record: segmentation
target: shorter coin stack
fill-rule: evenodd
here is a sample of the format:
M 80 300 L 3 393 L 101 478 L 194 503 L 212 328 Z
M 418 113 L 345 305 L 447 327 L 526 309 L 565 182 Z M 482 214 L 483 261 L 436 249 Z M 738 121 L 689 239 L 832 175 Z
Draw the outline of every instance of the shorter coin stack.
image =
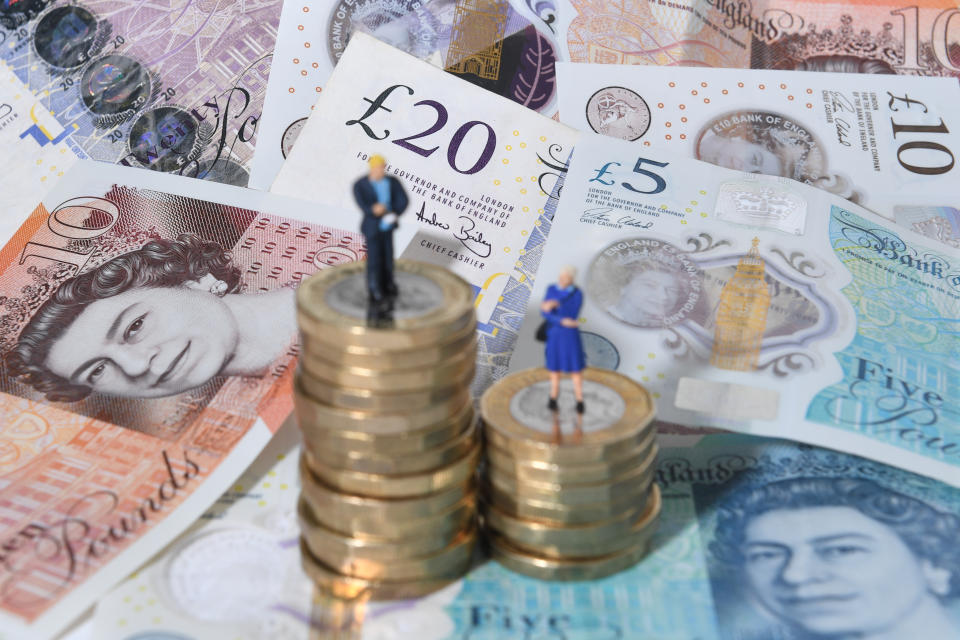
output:
M 656 454 L 653 401 L 645 388 L 626 377 L 608 370 L 586 369 L 583 374 L 584 413 L 578 413 L 572 384 L 567 380 L 560 383 L 557 410 L 548 409 L 550 394 L 549 372 L 544 369 L 530 369 L 505 377 L 487 390 L 481 401 L 487 461 L 481 512 L 494 559 L 513 570 L 536 578 L 552 580 L 580 580 L 601 578 L 634 565 L 645 556 L 661 510 L 660 491 L 653 482 Z
M 390 322 L 368 325 L 365 263 L 354 263 L 325 270 L 303 282 L 296 295 L 303 350 L 295 384 L 295 411 L 305 441 L 301 461 L 302 492 L 299 507 L 302 560 L 306 572 L 321 589 L 339 598 L 397 599 L 424 596 L 463 575 L 469 567 L 477 535 L 474 474 L 481 450 L 469 388 L 475 371 L 476 327 L 472 290 L 466 282 L 442 268 L 418 262 L 398 261 L 395 268 L 399 292 Z

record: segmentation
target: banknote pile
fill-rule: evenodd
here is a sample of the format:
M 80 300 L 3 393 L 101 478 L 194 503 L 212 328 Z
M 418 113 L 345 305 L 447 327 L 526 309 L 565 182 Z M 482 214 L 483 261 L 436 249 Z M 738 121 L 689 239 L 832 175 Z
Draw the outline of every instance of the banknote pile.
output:
M 653 481 L 656 455 L 653 401 L 646 389 L 626 377 L 611 371 L 587 369 L 584 375 L 584 412 L 576 412 L 573 394 L 562 386 L 556 409 L 550 409 L 549 373 L 536 367 L 507 376 L 489 388 L 481 400 L 487 463 L 483 486 L 482 515 L 493 557 L 505 566 L 532 577 L 551 580 L 581 580 L 602 578 L 633 566 L 646 555 L 660 515 L 661 501 L 659 489 Z
M 255 2 L 0 1 L 0 458 L 0 640 L 52 639 L 96 604 L 95 638 L 330 638 L 308 603 L 324 591 L 368 638 L 809 638 L 960 639 L 960 570 L 954 537 L 960 526 L 960 340 L 960 9 L 956 1 L 675 0 L 259 0 Z M 400 294 L 388 315 L 369 323 L 358 183 L 377 154 L 410 201 L 392 238 L 397 271 Z M 574 315 L 586 362 L 581 413 L 572 378 L 561 378 L 556 407 L 537 331 L 549 287 L 573 272 L 583 300 Z M 365 603 L 431 594 L 415 603 Z
M 476 358 L 476 324 L 471 288 L 461 279 L 439 267 L 411 261 L 397 262 L 398 293 L 391 322 L 368 326 L 365 264 L 355 263 L 325 270 L 304 281 L 297 293 L 297 316 L 302 339 L 300 366 L 295 383 L 295 407 L 304 442 L 300 466 L 302 490 L 298 511 L 304 572 L 323 590 L 341 598 L 399 599 L 425 595 L 464 575 L 470 565 L 477 536 L 474 474 L 481 450 L 469 388 Z

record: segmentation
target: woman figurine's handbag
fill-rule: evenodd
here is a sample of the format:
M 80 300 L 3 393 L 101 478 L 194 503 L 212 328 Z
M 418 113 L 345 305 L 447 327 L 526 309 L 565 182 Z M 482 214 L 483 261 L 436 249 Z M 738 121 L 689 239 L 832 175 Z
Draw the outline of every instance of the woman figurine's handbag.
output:
M 535 335 L 535 340 L 539 342 L 546 342 L 547 338 L 547 333 L 549 325 L 548 321 L 544 320 L 537 328 Z M 577 291 L 577 287 L 575 287 L 569 293 L 560 300 L 558 306 L 564 303 Z

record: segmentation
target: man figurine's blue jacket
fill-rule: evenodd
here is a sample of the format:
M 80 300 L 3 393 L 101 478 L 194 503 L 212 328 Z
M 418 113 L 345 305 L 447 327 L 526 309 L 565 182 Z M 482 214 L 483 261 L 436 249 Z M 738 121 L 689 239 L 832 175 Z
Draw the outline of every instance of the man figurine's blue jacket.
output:
M 364 236 L 373 236 L 377 234 L 379 227 L 379 219 L 373 212 L 372 207 L 379 202 L 373 186 L 368 176 L 363 176 L 355 182 L 353 188 L 353 193 L 357 204 L 363 212 L 363 216 L 361 224 L 361 231 Z M 387 210 L 401 216 L 409 203 L 408 197 L 398 179 L 393 176 L 388 175 L 384 177 L 388 180 L 390 187 L 390 205 Z

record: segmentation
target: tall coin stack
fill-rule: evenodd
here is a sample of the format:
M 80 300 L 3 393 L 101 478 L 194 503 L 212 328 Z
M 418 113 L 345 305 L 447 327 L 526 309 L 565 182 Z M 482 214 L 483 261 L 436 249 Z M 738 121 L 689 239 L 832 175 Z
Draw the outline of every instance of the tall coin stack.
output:
M 481 448 L 469 388 L 475 370 L 476 324 L 471 286 L 443 268 L 417 262 L 397 261 L 395 268 L 399 292 L 390 324 L 368 325 L 365 263 L 353 263 L 325 270 L 304 281 L 297 292 L 297 310 L 303 348 L 295 384 L 295 411 L 305 441 L 300 466 L 302 489 L 299 507 L 302 561 L 306 572 L 323 591 L 341 598 L 365 597 L 383 600 L 418 597 L 442 587 L 467 572 L 477 536 L 474 476 Z
M 653 401 L 646 389 L 624 376 L 608 370 L 586 369 L 583 373 L 584 413 L 577 413 L 573 387 L 568 379 L 560 383 L 557 411 L 549 409 L 550 388 L 549 373 L 544 369 L 530 369 L 507 376 L 488 389 L 481 401 L 487 460 L 481 512 L 494 559 L 512 570 L 540 579 L 557 580 L 597 579 L 630 567 L 645 557 L 660 514 L 661 502 L 658 486 L 653 482 L 656 454 Z

